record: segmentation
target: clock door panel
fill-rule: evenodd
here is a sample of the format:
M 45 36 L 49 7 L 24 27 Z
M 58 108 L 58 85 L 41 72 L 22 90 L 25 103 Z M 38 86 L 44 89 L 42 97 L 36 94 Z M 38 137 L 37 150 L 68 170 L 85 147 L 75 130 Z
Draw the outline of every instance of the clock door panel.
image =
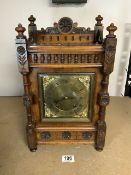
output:
M 90 122 L 92 117 L 93 111 L 93 98 L 95 83 L 95 73 L 70 73 L 52 74 L 46 73 L 48 74 L 42 74 L 42 73 L 38 75 L 39 79 L 40 98 L 41 120 L 44 121 L 60 121 L 65 122 L 63 121 L 71 122 L 69 121 L 81 122 L 83 121 Z

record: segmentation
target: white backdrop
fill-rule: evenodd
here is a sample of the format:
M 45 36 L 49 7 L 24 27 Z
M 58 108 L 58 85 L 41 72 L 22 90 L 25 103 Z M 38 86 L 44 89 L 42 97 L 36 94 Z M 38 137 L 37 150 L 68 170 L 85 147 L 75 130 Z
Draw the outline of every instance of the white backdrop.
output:
M 95 23 L 95 17 L 99 14 L 104 17 L 103 23 L 106 28 L 112 21 L 118 27 L 118 31 L 116 33 L 118 41 L 114 71 L 111 76 L 110 79 L 109 93 L 113 96 L 123 94 L 124 90 L 125 83 L 126 77 L 126 72 L 125 70 L 127 66 L 129 58 L 129 54 L 131 42 L 130 43 L 131 35 L 131 12 L 130 14 L 131 0 L 88 0 L 88 3 L 84 5 L 53 5 L 50 0 L 10 0 L 0 0 L 0 21 L 1 25 L 0 30 L 0 96 L 19 96 L 23 94 L 22 78 L 18 71 L 16 60 L 15 51 L 15 44 L 14 40 L 16 35 L 15 28 L 18 23 L 22 23 L 27 29 L 28 23 L 28 18 L 32 13 L 37 19 L 36 23 L 39 29 L 42 27 L 52 26 L 53 23 L 58 21 L 62 17 L 67 16 L 72 18 L 74 22 L 78 22 L 79 26 L 89 27 L 93 28 Z M 105 35 L 107 34 L 106 29 L 103 34 Z

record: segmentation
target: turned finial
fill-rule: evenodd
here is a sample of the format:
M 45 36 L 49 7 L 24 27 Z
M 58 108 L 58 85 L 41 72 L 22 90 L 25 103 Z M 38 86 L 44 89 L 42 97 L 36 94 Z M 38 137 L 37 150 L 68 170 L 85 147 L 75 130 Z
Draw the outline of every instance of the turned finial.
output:
M 26 31 L 25 27 L 22 26 L 22 24 L 18 24 L 18 25 L 15 29 L 18 33 L 17 38 L 20 39 L 25 38 L 24 33 Z
M 29 26 L 30 25 L 36 25 L 33 23 L 37 20 L 36 19 L 32 14 L 28 19 L 30 22 Z
M 107 36 L 108 37 L 115 37 L 114 33 L 117 29 L 117 27 L 113 24 L 115 23 L 111 23 L 110 26 L 109 26 L 106 28 L 109 33 Z
M 103 18 L 101 15 L 99 15 L 95 18 L 97 22 L 96 25 L 97 26 L 102 26 L 101 20 L 102 22 Z

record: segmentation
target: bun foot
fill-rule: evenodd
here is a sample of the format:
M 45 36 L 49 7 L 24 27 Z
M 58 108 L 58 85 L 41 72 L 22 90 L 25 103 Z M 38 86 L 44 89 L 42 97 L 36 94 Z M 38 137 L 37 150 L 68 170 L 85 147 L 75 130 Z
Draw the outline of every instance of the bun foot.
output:
M 36 152 L 37 148 L 30 148 L 31 153 L 32 152 Z
M 95 149 L 100 152 L 103 151 L 103 148 L 100 148 L 96 146 Z

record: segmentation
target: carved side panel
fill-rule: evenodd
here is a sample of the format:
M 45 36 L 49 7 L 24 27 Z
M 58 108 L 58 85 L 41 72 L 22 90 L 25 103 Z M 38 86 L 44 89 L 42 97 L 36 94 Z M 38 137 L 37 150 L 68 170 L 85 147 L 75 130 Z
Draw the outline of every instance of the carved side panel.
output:
M 25 108 L 26 106 L 27 116 L 27 128 L 26 126 L 27 136 L 28 146 L 31 152 L 32 151 L 36 151 L 37 147 L 36 138 L 35 127 L 35 123 L 32 118 L 31 106 L 33 102 L 32 100 L 32 96 L 30 92 L 30 87 L 29 89 L 30 84 L 29 82 L 28 75 L 26 74 L 23 75 L 23 79 L 24 85 L 25 93 L 23 97 L 23 101 Z
M 104 47 L 105 53 L 103 65 L 103 78 L 101 84 L 101 91 L 98 96 L 98 103 L 100 107 L 99 114 L 99 119 L 97 122 L 97 126 L 96 124 L 97 129 L 96 142 L 96 149 L 98 150 L 102 150 L 104 146 L 105 142 L 106 127 L 105 118 L 106 111 L 106 107 L 109 103 L 108 82 L 109 84 L 109 75 L 113 70 L 114 62 L 115 58 L 115 54 L 117 41 L 116 37 L 114 34 L 114 33 L 117 29 L 117 28 L 113 23 L 109 26 L 107 27 L 107 31 L 109 31 L 109 33 L 106 37 L 105 41 L 104 42 Z
M 26 39 L 16 39 L 16 53 L 17 59 L 19 70 L 19 72 L 24 73 L 28 73 L 29 71 L 28 63 L 27 56 L 26 43 Z
M 114 65 L 115 55 L 116 49 L 117 39 L 115 38 L 106 38 L 105 41 L 105 52 L 104 67 L 104 73 L 109 74 L 113 71 Z
M 26 95 L 26 93 L 23 97 L 23 100 L 24 106 L 28 108 L 29 107 L 31 107 L 32 101 L 32 96 L 30 95 Z
M 109 95 L 109 93 L 107 92 L 100 92 L 99 95 L 99 99 L 98 97 L 99 101 L 99 105 L 102 106 L 107 106 L 108 105 L 110 100 Z
M 33 122 L 29 124 L 28 122 L 26 129 L 27 137 L 28 144 L 30 151 L 35 152 L 37 148 L 36 139 L 35 126 L 35 125 Z
M 97 122 L 97 127 L 96 125 L 97 129 L 96 142 L 96 147 L 95 145 L 96 149 L 96 150 L 101 151 L 102 151 L 105 144 L 105 140 L 106 130 L 106 125 L 105 121 L 99 120 Z
M 27 133 L 28 147 L 29 147 L 31 151 L 36 151 L 37 147 L 36 138 L 35 128 L 35 124 L 32 118 L 31 108 L 32 100 L 32 96 L 30 94 L 30 87 L 29 89 L 30 83 L 28 75 L 29 71 L 27 55 L 26 42 L 27 41 L 26 38 L 23 33 L 24 33 L 26 29 L 21 25 L 23 24 L 18 24 L 18 28 L 17 26 L 15 29 L 18 33 L 18 35 L 16 37 L 16 52 L 18 65 L 20 73 L 22 73 L 23 77 L 24 88 L 25 94 L 23 97 L 23 101 L 26 108 L 27 114 L 27 125 L 26 129 Z M 32 24 L 33 26 L 32 22 L 33 23 L 31 18 L 31 26 Z

